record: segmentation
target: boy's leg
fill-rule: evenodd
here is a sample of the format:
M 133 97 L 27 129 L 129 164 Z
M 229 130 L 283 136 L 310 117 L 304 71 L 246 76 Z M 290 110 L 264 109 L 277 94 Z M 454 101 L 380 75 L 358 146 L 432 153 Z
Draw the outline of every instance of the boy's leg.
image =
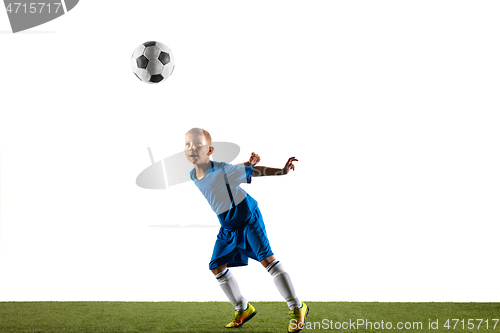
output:
M 226 264 L 217 267 L 211 270 L 215 276 L 221 287 L 233 306 L 235 306 L 236 311 L 242 311 L 247 309 L 247 300 L 242 296 L 237 282 L 235 278 L 226 266 Z
M 285 299 L 290 310 L 301 307 L 301 303 L 299 299 L 296 295 L 293 285 L 290 278 L 288 274 L 284 269 L 281 263 L 273 255 L 260 261 L 261 263 L 271 275 L 280 293 Z
M 298 332 L 302 330 L 305 324 L 305 322 L 309 309 L 307 305 L 299 300 L 295 293 L 291 280 L 288 274 L 284 269 L 281 263 L 273 255 L 261 260 L 261 263 L 272 276 L 277 287 L 281 294 L 285 299 L 289 308 L 290 322 L 288 328 L 288 332 Z
M 226 328 L 232 328 L 239 327 L 255 316 L 257 312 L 253 306 L 247 302 L 245 298 L 241 294 L 236 280 L 225 264 L 211 270 L 219 282 L 221 287 L 233 306 L 235 306 L 236 311 L 232 322 L 226 325 Z

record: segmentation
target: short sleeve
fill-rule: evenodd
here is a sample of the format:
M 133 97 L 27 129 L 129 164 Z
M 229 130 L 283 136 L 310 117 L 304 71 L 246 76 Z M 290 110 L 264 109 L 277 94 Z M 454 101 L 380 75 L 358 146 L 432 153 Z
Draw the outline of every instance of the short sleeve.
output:
M 252 166 L 248 167 L 248 166 L 233 165 L 224 163 L 223 167 L 227 177 L 229 185 L 236 186 L 242 183 L 251 183 L 251 179 L 254 167 Z

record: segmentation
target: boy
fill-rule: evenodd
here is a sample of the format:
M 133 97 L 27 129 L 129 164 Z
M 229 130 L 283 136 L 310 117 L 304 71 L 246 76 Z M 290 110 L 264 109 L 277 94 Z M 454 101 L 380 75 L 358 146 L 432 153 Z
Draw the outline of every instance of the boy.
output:
M 237 282 L 227 267 L 243 266 L 248 264 L 248 257 L 259 261 L 272 276 L 277 287 L 281 294 L 285 299 L 289 308 L 290 322 L 287 332 L 299 332 L 303 327 L 308 311 L 308 306 L 297 298 L 290 278 L 271 250 L 261 215 L 256 201 L 239 186 L 242 183 L 250 183 L 252 177 L 262 176 L 285 175 L 294 168 L 293 162 L 298 160 L 293 157 L 289 158 L 283 169 L 260 167 L 254 166 L 260 161 L 260 157 L 253 152 L 248 162 L 238 165 L 233 165 L 211 161 L 210 156 L 215 149 L 211 145 L 211 136 L 205 129 L 193 128 L 186 133 L 185 140 L 185 154 L 189 162 L 193 163 L 194 167 L 190 174 L 191 178 L 206 198 L 217 215 L 221 224 L 221 228 L 217 237 L 209 267 L 236 311 L 232 322 L 226 325 L 227 328 L 239 327 L 252 318 L 257 312 L 253 306 L 241 295 Z

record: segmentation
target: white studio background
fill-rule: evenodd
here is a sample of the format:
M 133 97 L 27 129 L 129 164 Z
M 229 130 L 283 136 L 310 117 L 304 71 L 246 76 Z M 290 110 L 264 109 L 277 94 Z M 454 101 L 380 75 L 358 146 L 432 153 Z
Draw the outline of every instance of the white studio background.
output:
M 214 140 L 238 143 L 242 150 L 235 162 L 244 161 L 253 150 L 262 156 L 261 166 L 281 167 L 289 156 L 297 156 L 296 172 L 284 177 L 258 178 L 244 187 L 260 204 L 273 250 L 289 271 L 300 299 L 319 301 L 499 301 L 498 260 L 500 164 L 499 145 L 500 4 L 494 1 L 377 1 L 256 1 L 249 3 L 226 1 L 82 1 L 69 13 L 49 23 L 18 34 L 11 34 L 6 13 L 0 14 L 1 109 L 0 114 L 0 301 L 116 301 L 227 301 L 207 267 L 217 232 L 217 218 L 194 185 L 187 183 L 164 190 L 145 190 L 135 185 L 136 176 L 151 163 L 147 146 L 157 160 L 181 151 L 185 132 L 193 126 L 209 129 Z M 162 41 L 173 50 L 177 65 L 171 78 L 156 86 L 139 82 L 129 68 L 133 48 L 148 40 Z M 259 264 L 251 261 L 249 267 L 232 269 L 248 300 L 282 300 L 271 278 Z M 187 228 L 188 224 L 205 224 L 205 228 Z M 154 227 L 181 223 L 182 228 Z

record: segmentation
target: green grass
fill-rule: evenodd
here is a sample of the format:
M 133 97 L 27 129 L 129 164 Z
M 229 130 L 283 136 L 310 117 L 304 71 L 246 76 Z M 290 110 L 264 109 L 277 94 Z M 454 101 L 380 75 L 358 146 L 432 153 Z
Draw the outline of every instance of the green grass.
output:
M 228 302 L 0 302 L 0 333 L 47 332 L 52 333 L 91 332 L 229 332 L 224 327 L 232 318 L 234 309 Z M 380 303 L 340 302 L 306 302 L 311 308 L 307 320 L 312 325 L 317 322 L 316 329 L 305 328 L 302 332 L 324 332 L 328 331 L 349 332 L 411 331 L 430 332 L 500 332 L 500 321 L 494 329 L 495 319 L 500 319 L 500 303 Z M 288 324 L 288 310 L 285 302 L 252 302 L 259 313 L 236 332 L 285 332 Z M 373 324 L 372 328 L 361 325 L 356 329 L 346 328 L 335 329 L 335 322 L 344 323 L 355 322 L 359 319 Z M 396 326 L 398 322 L 422 322 L 422 328 L 397 330 Z M 474 329 L 467 329 L 468 319 L 478 319 L 489 320 L 489 329 L 484 321 L 478 330 L 479 320 L 474 320 Z M 382 319 L 385 323 L 392 322 L 393 330 L 377 328 L 377 324 L 381 325 Z M 455 322 L 450 320 L 450 328 L 444 327 L 446 319 L 464 319 L 464 325 L 460 320 L 453 329 Z M 439 319 L 439 329 L 433 330 L 428 329 L 429 321 L 434 322 Z M 325 321 L 334 328 L 328 330 L 318 326 Z

